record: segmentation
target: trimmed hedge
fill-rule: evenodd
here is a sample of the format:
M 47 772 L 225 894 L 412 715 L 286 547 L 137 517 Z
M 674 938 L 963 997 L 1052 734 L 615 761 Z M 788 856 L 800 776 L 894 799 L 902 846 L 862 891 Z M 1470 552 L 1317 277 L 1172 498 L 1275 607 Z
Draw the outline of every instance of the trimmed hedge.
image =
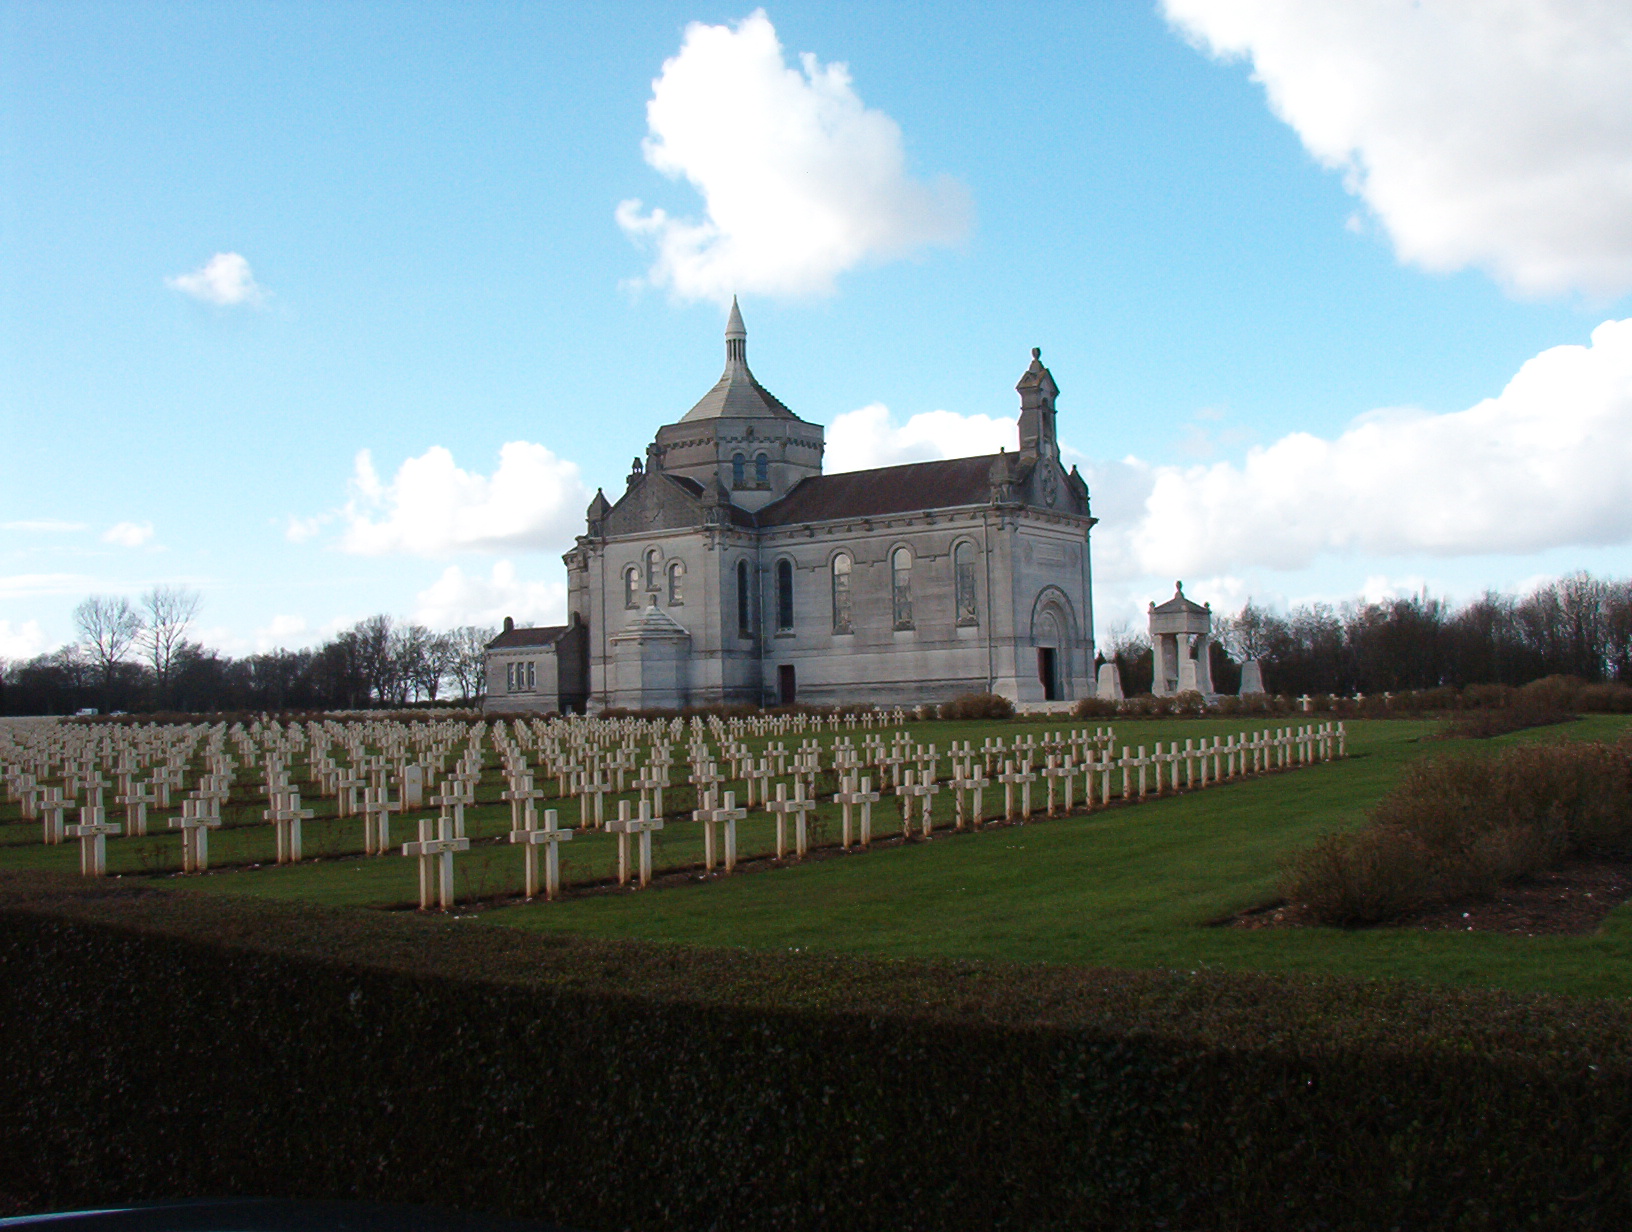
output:
M 1621 1003 L 1255 975 L 892 962 L 608 943 L 530 935 L 465 919 L 339 911 L 44 877 L 0 876 L 0 1013 L 10 1049 L 0 1116 L 0 1189 L 32 1209 L 205 1194 L 367 1199 L 435 1204 L 600 1228 L 710 1229 L 1624 1227 L 1632 1216 L 1632 1013 Z

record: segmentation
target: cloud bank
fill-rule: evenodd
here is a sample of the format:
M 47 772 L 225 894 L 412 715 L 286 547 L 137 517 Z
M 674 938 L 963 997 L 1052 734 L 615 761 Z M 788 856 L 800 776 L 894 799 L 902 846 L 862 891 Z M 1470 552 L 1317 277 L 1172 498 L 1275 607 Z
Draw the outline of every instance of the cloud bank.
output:
M 1572 290 L 1612 297 L 1632 289 L 1632 114 L 1626 83 L 1632 79 L 1632 7 L 1612 0 L 1367 0 L 1162 0 L 1168 22 L 1214 56 L 1249 58 L 1271 106 L 1322 164 L 1344 172 L 1348 186 L 1386 228 L 1401 259 L 1437 271 L 1481 266 L 1520 293 L 1551 294 Z
M 133 548 L 141 547 L 153 538 L 154 530 L 152 523 L 138 523 L 126 521 L 111 526 L 101 537 L 103 541 L 118 546 Z
M 1084 469 L 1100 526 L 1094 531 L 1096 578 L 1109 582 L 1145 577 L 1220 577 L 1249 570 L 1296 571 L 1327 557 L 1518 556 L 1555 549 L 1632 543 L 1632 323 L 1631 319 L 1605 322 L 1592 332 L 1589 344 L 1555 346 L 1528 360 L 1498 394 L 1464 410 L 1439 414 L 1411 408 L 1383 408 L 1359 417 L 1333 439 L 1298 432 L 1249 450 L 1242 460 L 1188 466 L 1093 459 L 1065 443 L 1061 454 Z M 837 417 L 828 433 L 828 470 L 836 471 L 976 454 L 1015 445 L 1015 420 L 935 411 L 896 424 L 883 404 L 874 404 Z
M 665 62 L 647 107 L 649 134 L 643 144 L 646 162 L 672 179 L 685 178 L 703 198 L 704 218 L 694 222 L 628 199 L 617 206 L 616 219 L 627 234 L 656 252 L 646 281 L 683 299 L 728 301 L 734 292 L 796 297 L 831 293 L 835 276 L 865 261 L 895 259 L 923 246 L 955 243 L 967 233 L 970 210 L 966 189 L 947 177 L 924 183 L 907 175 L 901 129 L 889 115 L 861 103 L 844 63 L 823 64 L 811 53 L 800 55 L 798 68 L 789 66 L 771 23 L 761 9 L 733 27 L 689 24 L 679 53 Z
M 1017 419 L 959 414 L 945 410 L 917 413 L 898 426 L 885 404 L 875 403 L 837 416 L 826 431 L 823 471 L 832 473 L 997 452 L 1001 448 L 1015 449 L 1018 444 Z
M 347 552 L 372 556 L 398 553 L 434 557 L 470 552 L 563 549 L 572 542 L 590 498 L 575 463 L 561 459 L 542 445 L 516 440 L 501 447 L 498 467 L 490 477 L 460 469 L 447 449 L 438 445 L 402 463 L 390 483 L 381 482 L 368 449 L 356 455 L 350 498 L 339 515 L 344 524 L 340 547 Z M 296 542 L 312 536 L 319 522 L 295 518 L 286 534 Z
M 1153 468 L 1142 520 L 1130 537 L 1135 561 L 1152 572 L 1178 573 L 1258 566 L 1286 570 L 1307 566 L 1323 553 L 1361 553 L 1374 556 L 1520 554 L 1567 546 L 1602 546 L 1632 539 L 1632 320 L 1606 322 L 1593 331 L 1590 346 L 1556 346 L 1527 361 L 1500 394 L 1460 412 L 1435 415 L 1408 409 L 1383 409 L 1362 416 L 1333 441 L 1298 432 L 1250 452 L 1242 463 Z
M 553 570 L 549 580 L 522 581 L 510 560 L 495 561 L 488 578 L 467 575 L 458 565 L 449 566 L 431 586 L 417 595 L 413 619 L 432 628 L 445 629 L 466 625 L 499 626 L 507 615 L 521 624 L 564 624 L 568 589 L 561 574 Z
M 249 264 L 243 256 L 234 252 L 215 254 L 205 265 L 190 273 L 166 278 L 165 282 L 168 287 L 201 301 L 221 306 L 260 306 L 270 294 L 255 281 Z

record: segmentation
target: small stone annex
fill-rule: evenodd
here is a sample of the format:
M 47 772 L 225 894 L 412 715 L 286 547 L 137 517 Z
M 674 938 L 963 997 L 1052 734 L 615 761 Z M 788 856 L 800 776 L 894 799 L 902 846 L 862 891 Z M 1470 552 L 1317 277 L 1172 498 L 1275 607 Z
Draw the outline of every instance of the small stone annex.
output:
M 569 624 L 537 630 L 506 625 L 487 650 L 488 712 L 675 708 L 720 703 L 915 704 L 992 691 L 1019 703 L 1068 702 L 1094 693 L 1089 491 L 1082 476 L 1059 462 L 1055 403 L 1060 391 L 1036 348 L 1016 387 L 1021 405 L 1016 448 L 989 455 L 823 475 L 824 429 L 800 418 L 760 384 L 748 367 L 743 319 L 734 301 L 726 332 L 726 365 L 718 382 L 679 421 L 661 426 L 615 503 L 598 491 L 574 547 L 567 554 Z

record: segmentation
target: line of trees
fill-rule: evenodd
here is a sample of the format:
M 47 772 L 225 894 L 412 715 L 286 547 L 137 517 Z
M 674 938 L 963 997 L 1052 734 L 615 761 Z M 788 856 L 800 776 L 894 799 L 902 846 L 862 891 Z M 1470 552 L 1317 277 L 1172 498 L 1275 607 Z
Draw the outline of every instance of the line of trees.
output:
M 1280 615 L 1249 602 L 1234 616 L 1215 617 L 1214 683 L 1221 692 L 1236 691 L 1242 661 L 1256 658 L 1263 666 L 1265 688 L 1274 693 L 1355 695 L 1484 683 L 1519 685 L 1551 675 L 1569 675 L 1587 682 L 1632 682 L 1632 580 L 1603 580 L 1580 572 L 1520 596 L 1490 592 L 1459 608 L 1426 593 L 1377 603 L 1310 604 Z M 1110 650 L 1129 694 L 1149 692 L 1154 672 L 1149 639 L 1125 626 L 1112 631 Z
M 497 631 L 470 625 L 443 633 L 381 615 L 368 618 L 312 649 L 274 651 L 235 658 L 187 639 L 201 605 L 198 593 L 181 587 L 155 587 L 134 604 L 122 596 L 89 596 L 74 611 L 78 640 L 32 659 L 0 663 L 0 714 L 70 714 L 82 709 L 125 712 L 358 709 L 400 706 L 443 699 L 480 700 L 484 690 L 483 651 Z

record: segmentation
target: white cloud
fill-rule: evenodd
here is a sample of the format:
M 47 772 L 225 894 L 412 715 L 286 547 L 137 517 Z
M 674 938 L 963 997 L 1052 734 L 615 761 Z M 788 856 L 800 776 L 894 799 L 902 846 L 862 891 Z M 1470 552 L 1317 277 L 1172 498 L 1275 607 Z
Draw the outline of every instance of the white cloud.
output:
M 590 495 L 580 477 L 578 467 L 538 444 L 515 440 L 501 447 L 498 467 L 490 477 L 461 470 L 447 449 L 436 445 L 420 456 L 404 460 L 390 484 L 381 482 L 367 449 L 357 454 L 351 488 L 352 495 L 341 514 L 346 524 L 340 545 L 348 552 L 364 555 L 403 553 L 432 557 L 471 551 L 564 549 L 578 530 Z M 298 522 L 291 524 L 291 537 L 297 538 L 315 524 Z
M 264 303 L 269 293 L 255 281 L 249 264 L 243 256 L 234 252 L 215 254 L 205 265 L 190 273 L 165 278 L 168 287 L 201 301 L 221 306 L 257 306 Z
M 510 560 L 495 561 L 489 578 L 468 577 L 459 566 L 449 566 L 431 586 L 417 595 L 414 620 L 438 630 L 465 625 L 499 626 L 507 615 L 521 625 L 565 623 L 567 590 L 564 580 L 522 581 Z
M 1517 555 L 1564 547 L 1599 546 L 1632 542 L 1632 320 L 1606 322 L 1593 331 L 1590 346 L 1556 346 L 1528 360 L 1500 394 L 1460 412 L 1435 415 L 1409 409 L 1386 409 L 1362 415 L 1334 440 L 1298 432 L 1249 452 L 1243 462 L 1187 467 L 1121 464 L 1124 496 L 1149 485 L 1139 519 L 1112 520 L 1095 490 L 1096 511 L 1106 522 L 1095 538 L 1121 570 L 1173 577 L 1254 566 L 1286 571 L 1306 567 L 1325 554 L 1460 556 Z
M 120 546 L 131 548 L 140 547 L 151 539 L 154 533 L 154 528 L 151 523 L 120 522 L 109 528 L 102 536 L 103 541 Z
M 22 621 L 15 624 L 9 620 L 0 620 L 0 659 L 28 659 L 42 653 L 51 645 L 37 620 Z
M 1346 172 L 1347 183 L 1388 230 L 1402 259 L 1439 271 L 1482 266 L 1519 291 L 1538 294 L 1577 289 L 1601 296 L 1632 290 L 1632 113 L 1626 86 L 1632 78 L 1632 8 L 1620 0 L 1370 0 L 1162 0 L 1168 21 L 1216 56 L 1249 58 L 1273 108 L 1321 163 Z
M 28 520 L 0 523 L 0 530 L 24 533 L 67 533 L 78 532 L 88 529 L 84 523 L 50 519 L 43 520 Z
M 288 517 L 284 536 L 291 542 L 302 543 L 315 538 L 332 518 L 331 514 L 322 514 L 309 517 L 294 515 Z
M 861 103 L 844 63 L 821 64 L 812 53 L 802 54 L 799 68 L 789 66 L 770 20 L 759 9 L 734 27 L 689 24 L 679 54 L 665 62 L 646 110 L 650 135 L 643 144 L 647 163 L 672 178 L 684 177 L 702 196 L 706 213 L 702 222 L 675 218 L 659 208 L 643 214 L 640 200 L 622 201 L 615 215 L 626 233 L 656 250 L 647 281 L 683 298 L 728 301 L 733 292 L 801 296 L 831 293 L 835 276 L 869 259 L 891 260 L 925 245 L 953 244 L 966 235 L 970 211 L 966 189 L 947 177 L 923 183 L 907 175 L 901 132 L 893 118 Z
M 827 430 L 823 470 L 832 473 L 997 452 L 1001 448 L 1018 448 L 1018 419 L 959 414 L 945 410 L 917 413 L 903 425 L 897 425 L 886 405 L 875 403 L 837 416 Z
M 23 574 L 0 576 L 0 598 L 14 598 L 73 594 L 89 588 L 95 580 L 87 576 L 64 573 L 48 574 Z

